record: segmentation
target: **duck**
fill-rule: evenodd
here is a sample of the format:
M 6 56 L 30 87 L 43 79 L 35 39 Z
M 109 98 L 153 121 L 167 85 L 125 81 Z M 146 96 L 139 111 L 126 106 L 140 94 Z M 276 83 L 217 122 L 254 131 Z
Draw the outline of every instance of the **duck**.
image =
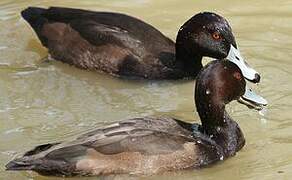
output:
M 175 42 L 151 25 L 137 18 L 125 14 L 112 12 L 97 12 L 85 10 L 61 7 L 51 7 L 47 8 L 33 7 L 28 7 L 21 12 L 22 17 L 27 21 L 35 32 L 43 46 L 48 49 L 50 59 L 54 59 L 74 66 L 78 68 L 105 73 L 122 78 L 145 79 L 194 79 L 202 67 L 202 57 L 210 57 L 214 59 L 227 59 L 238 65 L 246 79 L 254 83 L 260 82 L 260 77 L 259 73 L 249 66 L 240 53 L 230 26 L 225 18 L 215 13 L 209 12 L 202 12 L 195 15 L 185 22 L 179 29 Z
M 187 169 L 199 169 L 234 156 L 245 144 L 245 139 L 242 131 L 237 123 L 230 117 L 225 109 L 226 104 L 234 100 L 256 109 L 260 109 L 267 104 L 266 100 L 256 94 L 250 89 L 246 87 L 246 82 L 240 69 L 233 63 L 227 60 L 217 60 L 209 63 L 199 74 L 196 81 L 195 90 L 195 102 L 201 123 L 189 123 L 175 118 L 160 116 L 161 117 L 149 116 L 122 120 L 93 130 L 68 141 L 59 142 L 40 145 L 27 152 L 23 156 L 10 161 L 6 166 L 6 170 L 32 170 L 42 175 L 53 176 L 101 176 L 121 174 L 142 175 L 151 175 L 168 171 L 173 171 Z

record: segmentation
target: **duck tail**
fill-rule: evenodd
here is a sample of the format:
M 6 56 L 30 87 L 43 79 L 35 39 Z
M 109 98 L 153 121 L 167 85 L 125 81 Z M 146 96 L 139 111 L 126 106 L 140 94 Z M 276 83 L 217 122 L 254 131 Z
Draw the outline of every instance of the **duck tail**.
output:
M 5 167 L 7 171 L 14 171 L 31 170 L 36 172 L 42 175 L 51 176 L 74 176 L 75 174 L 75 166 L 74 162 L 69 162 L 64 159 L 60 158 L 52 158 L 45 156 L 47 155 L 45 151 L 50 150 L 50 148 L 60 143 L 54 143 L 52 144 L 46 144 L 38 146 L 35 148 L 25 153 L 22 157 L 18 158 L 15 159 L 7 163 Z
M 41 34 L 42 29 L 44 25 L 44 24 L 48 22 L 48 20 L 45 16 L 47 9 L 35 7 L 29 7 L 25 9 L 21 12 L 22 17 L 29 23 L 34 30 L 44 46 L 45 45 L 47 44 L 47 39 L 43 36 Z
M 24 156 L 24 157 L 16 159 L 13 160 L 6 164 L 6 167 L 5 165 L 7 171 L 25 171 L 29 170 L 34 171 L 42 175 L 49 176 L 74 176 L 78 174 L 75 170 L 75 164 L 73 163 L 67 162 L 63 160 L 53 159 L 39 158 L 33 158 L 33 156 Z
M 35 166 L 34 165 L 33 163 L 28 161 L 22 160 L 22 158 L 18 158 L 20 159 L 16 159 L 11 161 L 7 164 L 6 164 L 5 168 L 6 166 L 6 170 L 12 171 L 29 170 L 33 170 Z
M 53 146 L 58 144 L 60 143 L 54 143 L 50 144 L 45 144 L 38 146 L 31 150 L 27 152 L 23 155 L 23 157 L 15 159 L 11 161 L 5 166 L 6 168 L 6 170 L 34 170 L 37 163 L 38 159 L 35 159 L 35 155 L 36 155 L 51 148 Z

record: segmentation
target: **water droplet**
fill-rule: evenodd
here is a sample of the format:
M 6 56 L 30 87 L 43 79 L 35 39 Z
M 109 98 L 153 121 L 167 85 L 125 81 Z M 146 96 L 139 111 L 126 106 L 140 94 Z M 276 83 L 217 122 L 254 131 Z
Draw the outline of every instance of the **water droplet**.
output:
M 266 124 L 267 123 L 267 119 L 263 118 L 260 119 L 260 120 L 262 124 Z
M 258 111 L 261 116 L 265 116 L 267 113 L 267 108 L 265 108 L 261 109 L 260 111 Z
M 209 89 L 207 89 L 206 92 L 207 96 L 208 95 L 211 93 Z

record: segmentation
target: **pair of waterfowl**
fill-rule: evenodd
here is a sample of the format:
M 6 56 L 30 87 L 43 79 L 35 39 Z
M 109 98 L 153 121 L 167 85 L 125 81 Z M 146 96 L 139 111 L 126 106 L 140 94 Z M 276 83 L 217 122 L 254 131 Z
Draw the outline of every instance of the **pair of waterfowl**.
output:
M 195 90 L 195 102 L 202 124 L 191 124 L 173 118 L 163 117 L 147 117 L 125 120 L 103 127 L 82 135 L 72 141 L 41 145 L 26 153 L 20 158 L 14 159 L 6 165 L 7 170 L 32 170 L 44 175 L 59 175 L 63 176 L 82 175 L 102 175 L 128 173 L 133 174 L 150 174 L 174 170 L 195 168 L 205 166 L 217 161 L 225 159 L 236 154 L 244 145 L 245 139 L 237 123 L 231 119 L 225 110 L 225 105 L 233 100 L 238 100 L 250 107 L 259 108 L 267 104 L 265 100 L 247 88 L 244 78 L 254 82 L 259 82 L 260 78 L 259 74 L 248 66 L 240 55 L 233 35 L 230 26 L 224 18 L 214 13 L 199 13 L 186 22 L 180 29 L 175 43 L 150 25 L 138 19 L 122 14 L 115 13 L 97 12 L 55 7 L 47 9 L 31 7 L 23 11 L 22 15 L 35 31 L 43 45 L 47 47 L 52 57 L 56 59 L 76 66 L 81 68 L 105 72 L 113 75 L 155 79 L 166 79 L 197 78 Z M 203 56 L 207 56 L 220 60 L 214 60 L 203 68 L 201 61 Z

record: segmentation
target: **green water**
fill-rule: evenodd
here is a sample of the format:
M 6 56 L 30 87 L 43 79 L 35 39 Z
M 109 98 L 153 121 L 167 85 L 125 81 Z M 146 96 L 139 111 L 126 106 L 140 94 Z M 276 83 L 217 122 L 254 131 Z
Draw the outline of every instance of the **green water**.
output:
M 95 10 L 124 12 L 144 20 L 155 26 L 165 34 L 174 39 L 180 25 L 193 15 L 201 11 L 215 11 L 228 19 L 232 27 L 242 54 L 252 67 L 261 73 L 262 81 L 258 86 L 252 85 L 255 90 L 269 101 L 269 105 L 264 116 L 237 103 L 233 103 L 228 107 L 228 111 L 239 124 L 245 135 L 247 144 L 235 157 L 211 167 L 200 170 L 173 172 L 149 177 L 146 179 L 222 179 L 226 180 L 243 179 L 292 179 L 292 121 L 291 117 L 292 97 L 292 2 L 287 0 L 274 1 L 270 0 L 246 1 L 237 0 L 233 1 L 221 0 L 211 1 L 183 0 L 103 0 L 61 1 L 53 0 L 49 1 L 27 0 L 0 0 L 0 175 L 1 179 L 58 179 L 45 177 L 29 172 L 4 172 L 4 165 L 11 159 L 38 144 L 66 139 L 91 129 L 116 120 L 147 115 L 158 115 L 165 114 L 183 119 L 187 121 L 198 121 L 198 116 L 195 112 L 193 97 L 193 82 L 189 81 L 138 82 L 121 80 L 108 76 L 76 69 L 67 65 L 53 61 L 45 64 L 42 59 L 47 56 L 47 50 L 43 48 L 28 24 L 19 15 L 20 11 L 28 6 L 64 6 Z M 130 177 L 118 176 L 112 176 L 113 179 L 127 179 Z

